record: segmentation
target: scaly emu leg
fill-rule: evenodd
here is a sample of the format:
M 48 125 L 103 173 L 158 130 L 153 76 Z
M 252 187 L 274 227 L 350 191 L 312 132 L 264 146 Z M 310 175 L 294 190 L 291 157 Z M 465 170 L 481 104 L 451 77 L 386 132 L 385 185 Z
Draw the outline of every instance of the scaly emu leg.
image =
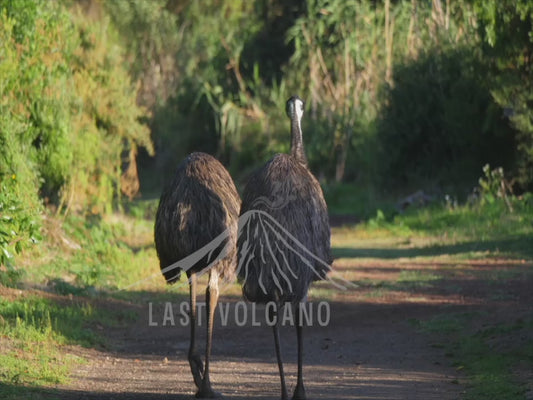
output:
M 278 309 L 280 305 L 276 304 L 276 310 L 269 309 L 270 313 L 270 321 L 273 321 L 273 317 L 275 317 L 275 322 L 273 325 L 273 329 L 275 344 L 276 353 L 281 383 L 281 400 L 288 400 L 288 394 L 286 386 L 282 357 L 280 343 L 279 326 Z
M 197 322 L 196 317 L 196 307 L 197 285 L 197 277 L 195 272 L 188 273 L 187 274 L 189 279 L 190 293 L 190 343 L 188 357 L 189 362 L 194 381 L 197 387 L 200 388 L 202 382 L 203 364 L 201 359 L 196 350 L 195 341 L 195 334 Z
M 203 378 L 200 389 L 196 395 L 197 398 L 219 398 L 221 397 L 220 393 L 213 391 L 211 386 L 209 373 L 210 367 L 210 357 L 212 345 L 212 337 L 214 321 L 214 317 L 219 295 L 218 282 L 219 276 L 218 272 L 213 269 L 211 269 L 209 276 L 209 282 L 206 291 L 207 321 L 206 355 L 205 356 L 205 366 Z
M 297 347 L 298 351 L 298 355 L 297 359 L 298 363 L 297 378 L 297 384 L 293 395 L 292 400 L 305 400 L 306 396 L 303 381 L 303 322 L 301 317 L 302 313 L 301 307 L 305 305 L 302 303 L 297 303 L 299 304 L 294 306 L 296 318 Z

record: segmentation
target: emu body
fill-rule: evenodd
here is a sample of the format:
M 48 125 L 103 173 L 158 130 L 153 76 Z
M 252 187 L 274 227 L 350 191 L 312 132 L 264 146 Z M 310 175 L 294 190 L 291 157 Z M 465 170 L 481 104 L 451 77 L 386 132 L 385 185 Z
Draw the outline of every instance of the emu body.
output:
M 283 242 L 284 233 L 266 229 L 262 220 L 258 218 L 251 218 L 247 230 L 242 230 L 238 238 L 239 256 L 245 240 L 260 242 L 258 246 L 254 246 L 254 255 L 247 265 L 243 265 L 239 270 L 239 277 L 243 286 L 243 294 L 246 299 L 253 302 L 265 303 L 272 301 L 282 304 L 290 302 L 296 304 L 305 299 L 311 281 L 323 279 L 328 271 L 326 265 L 331 262 L 329 220 L 326 206 L 319 183 L 304 165 L 288 154 L 277 154 L 252 176 L 244 190 L 241 215 L 248 211 L 262 211 L 276 221 L 302 245 L 323 262 L 303 257 L 301 253 L 288 250 Z
M 180 163 L 173 179 L 166 187 L 161 196 L 155 223 L 155 242 L 161 268 L 168 284 L 178 281 L 182 272 L 180 268 L 167 269 L 170 265 L 206 247 L 215 239 L 226 232 L 226 237 L 223 242 L 203 257 L 186 271 L 190 288 L 190 328 L 191 332 L 189 352 L 188 356 L 192 374 L 198 390 L 196 397 L 205 398 L 219 398 L 219 394 L 212 389 L 209 376 L 209 363 L 212 341 L 213 320 L 219 294 L 218 287 L 219 276 L 228 280 L 235 274 L 236 262 L 236 247 L 237 225 L 240 199 L 232 179 L 226 169 L 212 156 L 202 153 L 193 153 Z M 197 275 L 206 271 L 207 267 L 212 264 L 209 270 L 209 280 L 206 292 L 207 318 L 207 338 L 205 360 L 205 367 L 197 352 L 195 343 L 197 279 Z M 215 263 L 212 262 L 223 251 L 229 249 L 225 256 Z
M 330 248 L 330 229 L 327 208 L 320 185 L 308 169 L 303 147 L 301 124 L 303 113 L 303 101 L 294 95 L 287 102 L 286 110 L 291 122 L 291 154 L 277 154 L 261 168 L 251 176 L 244 190 L 240 215 L 259 215 L 249 219 L 247 226 L 240 229 L 237 245 L 237 251 L 239 264 L 238 276 L 243 288 L 243 294 L 249 301 L 264 303 L 274 300 L 280 309 L 287 302 L 297 309 L 306 298 L 311 281 L 324 279 L 332 260 Z M 302 324 L 297 323 L 298 357 L 298 377 L 293 399 L 305 399 L 302 366 L 303 349 Z M 281 385 L 281 396 L 283 400 L 288 398 L 283 368 L 278 325 L 273 328 Z M 299 315 L 299 310 L 295 310 L 295 315 Z M 268 218 L 260 217 L 268 214 Z M 303 247 L 305 251 L 298 251 Z

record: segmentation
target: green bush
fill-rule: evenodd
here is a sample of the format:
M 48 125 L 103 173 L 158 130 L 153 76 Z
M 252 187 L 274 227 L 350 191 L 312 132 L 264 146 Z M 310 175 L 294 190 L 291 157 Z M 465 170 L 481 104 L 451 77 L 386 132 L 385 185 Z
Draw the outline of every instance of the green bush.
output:
M 0 177 L 1 259 L 2 266 L 12 265 L 13 250 L 20 252 L 28 238 L 35 238 L 43 202 L 61 210 L 100 213 L 111 210 L 113 201 L 121 196 L 121 191 L 131 196 L 136 190 L 135 155 L 138 146 L 153 152 L 148 127 L 141 121 L 148 118 L 148 111 L 136 105 L 137 86 L 132 82 L 125 68 L 123 51 L 114 41 L 115 34 L 105 18 L 101 21 L 88 21 L 75 8 L 69 12 L 59 2 L 37 1 L 29 2 L 0 0 Z
M 496 0 L 475 0 L 474 4 L 478 23 L 478 28 L 486 64 L 490 67 L 492 92 L 495 100 L 504 111 L 506 116 L 517 130 L 517 168 L 513 175 L 522 190 L 533 190 L 533 65 L 531 61 L 531 55 L 533 51 L 533 2 L 526 0 L 513 1 L 509 0 L 500 1 Z
M 456 187 L 472 185 L 480 168 L 487 163 L 501 165 L 508 169 L 512 168 L 515 157 L 515 132 L 507 121 L 502 118 L 502 111 L 492 98 L 480 56 L 470 48 L 443 51 L 435 49 L 403 64 L 397 65 L 394 70 L 395 84 L 385 94 L 385 104 L 377 124 L 377 134 L 381 149 L 378 160 L 382 179 L 388 185 L 412 187 L 427 182 L 438 184 L 455 182 Z
M 31 243 L 36 243 L 41 239 L 39 229 L 38 210 L 33 210 L 26 208 L 29 204 L 24 204 L 24 194 L 20 192 L 16 174 L 9 176 L 0 176 L 0 284 L 11 286 L 15 285 L 21 277 L 22 272 L 16 269 L 14 263 L 14 254 L 19 254 Z
M 178 2 L 159 0 L 147 9 L 144 0 L 105 2 L 103 20 L 109 13 L 129 57 L 140 62 L 130 63 L 132 74 L 142 79 L 142 102 L 153 107 L 152 131 L 158 152 L 157 160 L 143 159 L 143 166 L 155 166 L 157 178 L 174 169 L 176 164 L 188 151 L 203 150 L 216 155 L 240 175 L 278 151 L 287 151 L 287 126 L 283 112 L 284 100 L 296 92 L 307 101 L 304 124 L 307 155 L 312 170 L 326 181 L 341 181 L 374 186 L 386 192 L 411 190 L 413 186 L 464 186 L 473 187 L 479 168 L 488 163 L 503 166 L 524 191 L 532 181 L 531 65 L 531 2 L 464 0 L 453 2 L 326 0 L 249 2 L 237 1 Z

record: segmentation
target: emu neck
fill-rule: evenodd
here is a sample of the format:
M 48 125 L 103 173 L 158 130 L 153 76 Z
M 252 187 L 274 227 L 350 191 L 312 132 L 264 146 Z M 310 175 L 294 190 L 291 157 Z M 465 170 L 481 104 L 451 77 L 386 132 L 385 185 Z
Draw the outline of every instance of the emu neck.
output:
M 299 118 L 296 115 L 291 118 L 291 154 L 296 160 L 302 164 L 307 165 L 307 162 L 303 147 L 303 140 L 302 136 L 301 123 Z

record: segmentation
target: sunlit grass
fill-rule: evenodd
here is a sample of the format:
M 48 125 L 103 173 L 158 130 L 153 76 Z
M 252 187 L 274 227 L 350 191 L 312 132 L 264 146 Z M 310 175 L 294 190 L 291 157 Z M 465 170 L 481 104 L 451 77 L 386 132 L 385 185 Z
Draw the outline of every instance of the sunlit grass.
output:
M 23 285 L 37 286 L 56 293 L 65 304 L 43 298 L 27 297 L 10 302 L 0 302 L 0 334 L 2 338 L 0 381 L 10 385 L 46 386 L 66 382 L 71 364 L 80 361 L 65 354 L 64 346 L 72 344 L 100 346 L 103 339 L 94 333 L 93 325 L 111 326 L 118 321 L 130 321 L 134 315 L 112 315 L 91 305 L 89 301 L 69 303 L 66 299 L 102 297 L 143 304 L 149 301 L 174 301 L 178 298 L 187 300 L 189 290 L 185 276 L 176 285 L 166 285 L 160 271 L 153 241 L 153 201 L 132 209 L 136 215 L 114 214 L 104 218 L 67 217 L 64 222 L 49 219 L 49 233 L 38 250 L 29 251 L 24 263 Z M 519 279 L 523 273 L 519 266 L 533 259 L 533 220 L 531 207 L 517 207 L 511 216 L 505 207 L 465 206 L 452 209 L 438 207 L 410 211 L 402 215 L 380 213 L 356 225 L 332 228 L 332 244 L 335 260 L 333 277 L 343 279 L 347 286 L 355 284 L 344 291 L 327 282 L 314 282 L 308 295 L 310 301 L 354 299 L 354 294 L 364 301 L 379 301 L 391 296 L 399 296 L 406 301 L 425 302 L 425 291 L 437 284 L 442 277 L 438 269 L 447 268 L 460 275 L 474 259 L 490 259 L 504 257 L 517 263 L 517 268 L 509 270 L 467 272 L 482 275 L 489 285 L 510 279 Z M 430 334 L 437 332 L 448 335 L 462 334 L 463 318 L 444 316 L 433 321 L 420 323 L 421 329 Z M 241 287 L 237 282 L 221 284 L 221 297 L 241 299 Z M 471 372 L 474 381 L 481 375 L 490 373 L 492 361 Z M 494 379 L 503 381 L 495 390 L 509 384 L 509 375 L 497 371 Z M 202 297 L 208 281 L 206 275 L 201 277 L 198 291 Z M 499 299 L 509 299 L 509 293 L 495 290 L 492 297 Z M 397 271 L 380 272 L 379 267 L 384 265 Z M 366 275 L 360 275 L 363 267 L 367 268 Z M 484 385 L 485 378 L 479 378 L 479 385 Z M 469 350 L 463 349 L 465 359 Z
M 44 238 L 44 244 L 38 249 L 26 255 L 23 279 L 32 284 L 48 285 L 59 290 L 59 294 L 90 294 L 96 290 L 105 290 L 109 292 L 131 288 L 135 290 L 165 290 L 165 283 L 159 269 L 159 264 L 153 243 L 153 222 L 146 220 L 140 220 L 116 213 L 103 220 L 96 218 L 92 220 L 69 216 L 64 222 L 53 227 L 49 235 Z
M 503 399 L 516 400 L 523 399 L 527 389 L 526 385 L 513 375 L 513 371 L 533 368 L 533 341 L 529 333 L 533 327 L 532 319 L 484 325 L 479 329 L 480 320 L 485 321 L 487 316 L 476 313 L 454 313 L 450 312 L 437 315 L 430 319 L 422 321 L 412 320 L 413 325 L 422 331 L 435 336 L 439 342 L 438 346 L 445 349 L 447 356 L 451 358 L 456 369 L 467 373 L 470 380 L 463 398 L 468 400 L 487 399 Z
M 400 272 L 397 282 L 401 284 L 405 284 L 409 286 L 418 287 L 428 286 L 432 282 L 440 280 L 441 276 L 437 274 L 429 272 L 424 271 L 410 270 L 405 270 Z
M 0 298 L 0 383 L 11 385 L 47 386 L 66 382 L 73 365 L 83 361 L 77 357 L 70 355 L 64 350 L 66 345 L 80 344 L 86 346 L 101 346 L 105 344 L 104 338 L 96 332 L 95 326 L 116 326 L 117 324 L 131 322 L 137 316 L 127 311 L 116 311 L 110 312 L 95 308 L 90 303 L 66 300 L 54 301 L 36 296 L 21 296 L 10 300 Z
M 512 213 L 504 203 L 467 205 L 450 208 L 438 205 L 418 210 L 410 210 L 404 214 L 387 217 L 379 210 L 375 217 L 356 225 L 333 228 L 332 244 L 335 257 L 378 258 L 426 257 L 450 255 L 459 259 L 484 258 L 492 256 L 533 259 L 533 201 L 515 199 Z
M 312 285 L 309 290 L 308 299 L 311 301 L 315 301 L 326 300 L 330 301 L 334 300 L 337 293 L 341 292 L 345 290 L 349 290 L 350 288 L 340 289 L 327 282 L 317 282 Z

